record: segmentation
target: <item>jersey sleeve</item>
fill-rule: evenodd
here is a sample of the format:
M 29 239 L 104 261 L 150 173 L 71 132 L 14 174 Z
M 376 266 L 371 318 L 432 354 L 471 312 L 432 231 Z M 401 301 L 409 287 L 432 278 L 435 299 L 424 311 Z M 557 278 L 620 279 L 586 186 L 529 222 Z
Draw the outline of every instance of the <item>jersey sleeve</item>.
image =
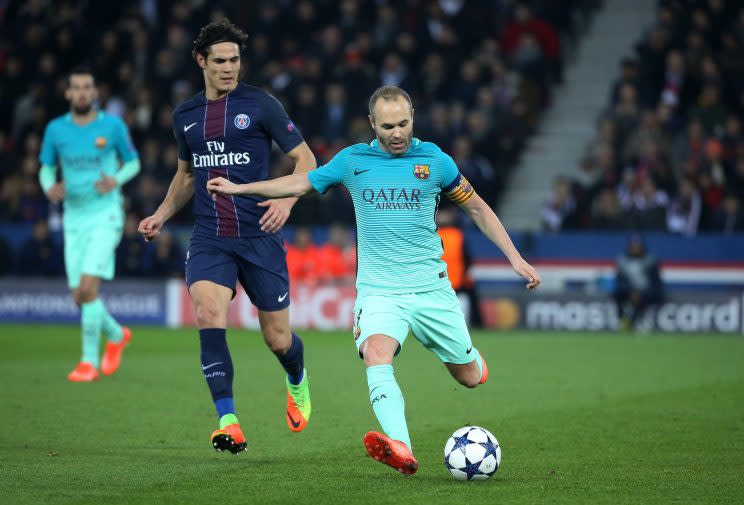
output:
M 326 164 L 313 170 L 308 173 L 308 178 L 314 189 L 320 193 L 324 193 L 332 186 L 342 183 L 344 174 L 347 154 L 346 150 L 342 150 Z
M 442 154 L 443 166 L 442 189 L 448 198 L 455 203 L 462 204 L 468 201 L 475 193 L 474 189 L 467 179 L 461 174 L 453 159 L 446 154 Z
M 129 162 L 137 158 L 138 154 L 136 149 L 133 143 L 128 129 L 125 123 L 121 120 L 117 120 L 115 130 L 115 140 L 114 144 L 120 159 L 125 163 Z
M 191 151 L 186 140 L 182 125 L 178 120 L 175 111 L 173 117 L 173 133 L 177 143 L 178 147 L 178 158 L 183 161 L 191 161 Z
M 52 126 L 50 123 L 46 128 L 43 137 L 39 155 L 39 158 L 41 165 L 57 166 L 57 152 L 54 143 Z
M 283 152 L 287 153 L 302 143 L 304 139 L 297 128 L 288 116 L 284 108 L 276 98 L 267 93 L 263 104 L 264 110 L 263 126 L 266 132 L 279 146 Z

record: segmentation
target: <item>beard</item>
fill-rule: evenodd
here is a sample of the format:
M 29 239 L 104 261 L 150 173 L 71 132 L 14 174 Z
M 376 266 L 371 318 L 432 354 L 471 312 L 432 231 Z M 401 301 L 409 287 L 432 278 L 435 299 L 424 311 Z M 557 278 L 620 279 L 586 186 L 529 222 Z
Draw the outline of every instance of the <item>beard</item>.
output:
M 390 143 L 380 136 L 376 134 L 376 137 L 379 143 L 387 152 L 392 153 L 392 149 Z M 402 138 L 403 144 L 403 150 L 399 153 L 395 154 L 401 154 L 405 152 L 410 147 L 412 139 L 412 133 L 406 137 Z
M 91 104 L 81 105 L 78 106 L 74 105 L 72 107 L 72 112 L 76 115 L 85 115 L 89 113 L 92 109 L 93 106 L 91 102 Z

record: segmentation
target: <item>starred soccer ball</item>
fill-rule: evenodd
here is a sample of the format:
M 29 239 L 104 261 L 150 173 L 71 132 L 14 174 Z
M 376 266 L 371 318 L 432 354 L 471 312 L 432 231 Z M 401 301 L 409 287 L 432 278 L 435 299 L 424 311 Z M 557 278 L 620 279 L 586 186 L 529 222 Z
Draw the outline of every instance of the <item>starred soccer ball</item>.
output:
M 491 477 L 498 469 L 501 461 L 501 451 L 498 441 L 488 430 L 477 426 L 466 426 L 455 431 L 447 441 L 444 448 L 444 465 L 456 480 L 485 480 Z

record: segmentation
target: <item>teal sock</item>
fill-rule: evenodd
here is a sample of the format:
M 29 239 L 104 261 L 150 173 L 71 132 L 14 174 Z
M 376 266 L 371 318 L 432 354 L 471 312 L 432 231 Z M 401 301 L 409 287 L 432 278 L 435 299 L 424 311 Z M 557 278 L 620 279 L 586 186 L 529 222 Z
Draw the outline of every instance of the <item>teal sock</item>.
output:
M 102 314 L 100 300 L 93 300 L 95 301 L 81 304 L 81 311 L 82 341 L 82 356 L 81 361 L 92 363 L 97 369 L 99 366 L 99 352 L 100 338 L 102 323 Z
M 106 309 L 100 298 L 96 300 L 100 305 L 102 313 L 102 330 L 109 342 L 118 343 L 123 339 L 123 332 L 121 326 Z
M 411 449 L 411 443 L 405 418 L 405 405 L 402 393 L 395 379 L 392 365 L 377 365 L 368 367 L 366 370 L 372 408 L 385 434 L 393 439 L 402 441 Z

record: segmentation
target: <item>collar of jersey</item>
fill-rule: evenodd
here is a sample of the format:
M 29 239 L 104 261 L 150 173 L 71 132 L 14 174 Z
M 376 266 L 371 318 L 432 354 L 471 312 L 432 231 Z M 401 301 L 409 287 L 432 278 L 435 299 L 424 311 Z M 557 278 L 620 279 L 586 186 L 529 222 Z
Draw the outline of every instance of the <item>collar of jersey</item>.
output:
M 396 156 L 389 153 L 383 150 L 379 145 L 379 141 L 376 138 L 370 142 L 370 146 L 381 154 L 393 157 L 393 156 L 397 157 L 404 156 L 410 153 L 419 147 L 421 141 L 416 138 L 412 138 L 411 144 L 407 150 L 407 151 L 400 155 Z
M 85 125 L 79 125 L 73 122 L 72 117 L 72 112 L 68 112 L 65 116 L 66 121 L 71 123 L 76 126 L 81 127 L 85 127 L 92 123 L 101 119 L 102 119 L 103 115 L 103 111 L 98 110 L 95 119 L 89 123 Z

